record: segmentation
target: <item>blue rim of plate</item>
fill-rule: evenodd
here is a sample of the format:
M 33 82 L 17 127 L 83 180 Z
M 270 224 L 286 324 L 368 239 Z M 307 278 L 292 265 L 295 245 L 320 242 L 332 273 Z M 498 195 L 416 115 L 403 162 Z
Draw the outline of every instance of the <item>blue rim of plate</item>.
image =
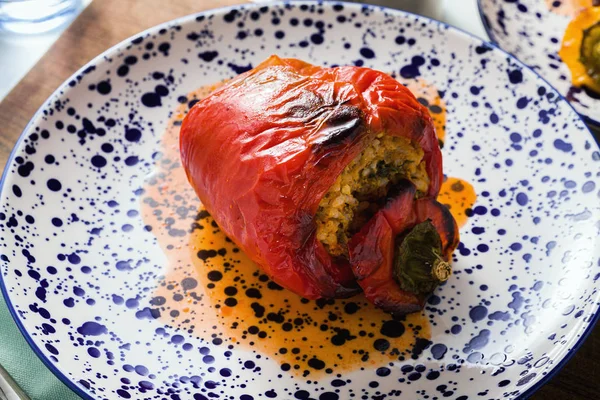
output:
M 0 180 L 0 199 L 4 190 L 9 168 L 14 159 L 17 150 L 20 146 L 32 124 L 48 105 L 53 98 L 59 94 L 61 90 L 68 89 L 68 83 L 87 68 L 107 55 L 125 47 L 134 39 L 168 26 L 175 22 L 184 23 L 201 15 L 212 14 L 232 9 L 249 8 L 282 4 L 305 3 L 326 4 L 321 0 L 284 0 L 259 3 L 243 4 L 216 8 L 174 19 L 152 27 L 132 36 L 109 48 L 80 68 L 60 85 L 37 110 L 20 135 L 11 151 Z M 492 41 L 488 42 L 466 31 L 436 19 L 397 9 L 361 3 L 353 3 L 342 1 L 330 1 L 326 5 L 342 4 L 349 7 L 367 7 L 403 15 L 418 17 L 428 21 L 438 23 L 470 38 L 489 45 L 495 50 L 499 51 L 512 59 L 520 66 L 531 73 L 555 91 L 561 101 L 565 101 L 573 111 L 580 119 L 585 124 L 586 119 L 574 109 L 570 102 L 545 79 L 534 70 L 506 51 L 500 48 L 494 40 L 481 8 L 481 0 L 477 1 L 480 15 L 484 26 Z M 47 368 L 63 383 L 79 396 L 87 400 L 96 400 L 58 369 L 56 365 L 50 361 L 35 343 L 19 318 L 16 311 L 11 302 L 1 274 L 0 275 L 0 289 L 12 317 L 26 341 L 34 352 Z M 516 400 L 524 400 L 531 396 L 559 372 L 568 362 L 579 349 L 590 334 L 600 318 L 600 304 L 596 309 L 591 322 L 572 348 L 556 365 L 552 370 L 526 391 L 518 396 Z M 600 145 L 589 127 L 584 126 L 600 150 Z
M 546 83 L 548 83 L 544 78 L 530 67 L 523 63 L 514 55 L 501 48 L 494 34 L 488 19 L 486 15 L 484 14 L 482 6 L 482 0 L 477 0 L 477 4 L 478 10 L 482 24 L 487 34 L 490 39 L 490 43 L 494 45 L 494 47 L 509 55 L 513 58 L 519 60 L 519 62 L 527 67 L 527 69 L 531 70 Z M 591 125 L 597 132 L 597 138 L 593 130 L 591 130 L 592 136 L 600 147 L 600 122 L 578 112 L 571 106 L 575 110 L 586 125 Z M 555 91 L 559 94 L 560 98 L 566 101 L 571 105 L 571 103 L 560 93 L 555 88 Z M 550 87 L 554 88 L 552 84 Z

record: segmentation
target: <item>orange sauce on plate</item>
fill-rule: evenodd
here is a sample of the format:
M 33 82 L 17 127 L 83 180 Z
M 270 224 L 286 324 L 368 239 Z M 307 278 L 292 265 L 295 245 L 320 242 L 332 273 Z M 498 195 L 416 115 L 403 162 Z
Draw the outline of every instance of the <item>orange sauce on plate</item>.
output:
M 438 198 L 439 202 L 447 206 L 458 224 L 459 228 L 465 225 L 468 219 L 467 210 L 472 208 L 475 203 L 477 197 L 474 189 L 472 185 L 466 181 L 458 178 L 447 177 L 442 184 Z
M 214 85 L 193 91 L 173 113 L 161 143 L 162 158 L 157 162 L 157 170 L 147 181 L 142 202 L 142 216 L 150 227 L 165 255 L 165 275 L 153 294 L 153 304 L 159 307 L 161 318 L 166 324 L 223 347 L 234 345 L 253 352 L 256 357 L 268 357 L 280 363 L 281 371 L 298 375 L 316 377 L 345 370 L 381 366 L 393 361 L 415 358 L 430 344 L 431 329 L 428 316 L 423 312 L 396 319 L 377 309 L 361 295 L 345 300 L 326 300 L 308 301 L 274 283 L 223 234 L 207 211 L 203 209 L 187 179 L 179 160 L 179 128 L 187 110 L 189 102 L 206 96 L 219 85 Z M 449 203 L 456 219 L 466 218 L 463 210 L 475 199 L 470 184 L 450 177 L 444 185 L 443 202 Z M 445 112 L 437 91 L 423 85 L 423 98 L 441 108 L 437 120 L 438 132 L 444 132 Z

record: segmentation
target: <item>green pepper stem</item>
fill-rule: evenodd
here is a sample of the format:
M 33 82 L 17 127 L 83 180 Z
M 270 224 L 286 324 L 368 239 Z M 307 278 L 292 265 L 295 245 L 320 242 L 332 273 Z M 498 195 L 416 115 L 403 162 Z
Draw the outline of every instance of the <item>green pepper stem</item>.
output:
M 452 272 L 451 265 L 442 258 L 443 248 L 440 236 L 432 222 L 428 219 L 412 228 L 409 232 L 397 239 L 401 240 L 396 251 L 393 275 L 401 289 L 419 295 L 430 295 L 440 283 L 448 280 Z
M 450 263 L 445 261 L 434 251 L 437 258 L 435 262 L 431 271 L 433 277 L 439 281 L 444 282 L 448 280 L 452 273 L 452 268 Z

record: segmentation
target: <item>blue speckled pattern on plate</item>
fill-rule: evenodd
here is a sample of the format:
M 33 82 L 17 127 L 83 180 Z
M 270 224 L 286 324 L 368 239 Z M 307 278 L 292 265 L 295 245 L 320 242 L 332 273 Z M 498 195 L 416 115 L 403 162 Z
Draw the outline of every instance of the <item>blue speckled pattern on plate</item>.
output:
M 492 399 L 515 398 L 537 385 L 568 356 L 595 319 L 599 298 L 596 281 L 600 275 L 600 152 L 578 115 L 548 84 L 505 53 L 448 26 L 402 12 L 347 4 L 298 3 L 291 5 L 245 6 L 218 10 L 178 20 L 140 34 L 96 58 L 62 86 L 31 120 L 6 167 L 1 194 L 2 260 L 0 267 L 3 289 L 18 322 L 41 357 L 83 397 L 95 399 L 258 399 L 265 398 L 330 400 L 408 398 Z M 201 340 L 202 322 L 191 327 L 152 293 L 162 284 L 176 300 L 200 291 L 200 271 L 190 268 L 182 282 L 165 283 L 167 258 L 154 233 L 159 229 L 141 218 L 142 208 L 154 201 L 143 188 L 153 181 L 157 163 L 177 167 L 178 160 L 161 157 L 161 136 L 172 113 L 190 91 L 244 71 L 272 54 L 297 57 L 321 65 L 354 64 L 376 68 L 406 79 L 420 78 L 435 85 L 447 106 L 447 134 L 444 150 L 445 173 L 472 182 L 478 195 L 455 255 L 453 278 L 437 290 L 424 312 L 431 325 L 431 338 L 409 359 L 305 378 L 283 371 L 277 362 L 226 337 Z M 193 226 L 197 204 L 175 204 L 164 222 L 169 228 L 176 220 Z M 186 235 L 185 231 L 171 229 L 169 235 Z
M 600 127 L 600 94 L 573 87 L 571 83 L 571 71 L 558 55 L 565 31 L 572 17 L 551 9 L 559 10 L 561 6 L 550 8 L 545 0 L 478 0 L 480 10 L 484 25 L 492 41 L 531 67 L 548 81 L 564 96 L 569 99 L 574 108 L 591 124 Z

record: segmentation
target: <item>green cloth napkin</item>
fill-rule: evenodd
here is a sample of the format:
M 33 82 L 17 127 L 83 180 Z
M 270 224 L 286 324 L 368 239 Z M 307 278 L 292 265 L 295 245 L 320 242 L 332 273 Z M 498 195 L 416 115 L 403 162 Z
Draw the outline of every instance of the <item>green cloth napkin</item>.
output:
M 29 346 L 21 334 L 10 313 L 2 295 L 0 293 L 0 363 L 29 397 L 33 400 L 79 400 L 80 398 L 59 380 L 41 361 Z

